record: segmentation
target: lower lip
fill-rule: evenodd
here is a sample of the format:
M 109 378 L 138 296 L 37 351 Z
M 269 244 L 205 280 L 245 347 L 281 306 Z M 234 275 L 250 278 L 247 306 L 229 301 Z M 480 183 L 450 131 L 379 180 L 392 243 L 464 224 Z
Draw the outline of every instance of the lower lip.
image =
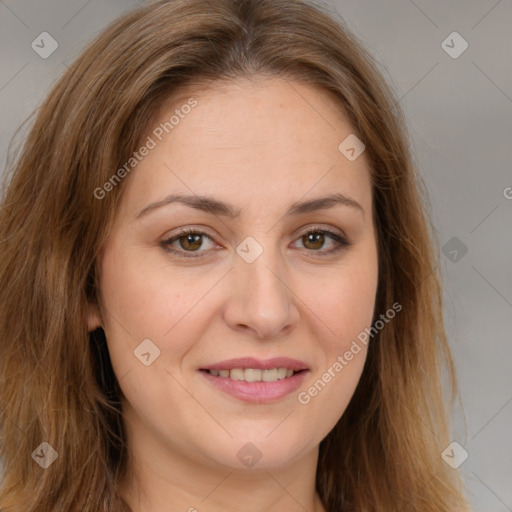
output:
M 206 371 L 201 371 L 204 377 L 214 386 L 224 392 L 240 400 L 253 403 L 265 403 L 278 400 L 297 390 L 302 383 L 308 371 L 304 370 L 290 377 L 272 382 L 266 382 L 262 381 L 254 382 L 249 382 L 242 380 L 236 380 L 212 375 Z

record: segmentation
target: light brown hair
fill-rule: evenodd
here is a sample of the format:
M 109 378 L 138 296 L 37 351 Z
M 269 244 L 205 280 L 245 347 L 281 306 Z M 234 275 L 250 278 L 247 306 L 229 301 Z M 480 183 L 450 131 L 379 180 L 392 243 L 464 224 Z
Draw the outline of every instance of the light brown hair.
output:
M 299 0 L 176 0 L 154 2 L 122 16 L 103 31 L 67 70 L 41 106 L 21 153 L 7 176 L 0 218 L 0 453 L 4 473 L 0 488 L 0 508 L 5 512 L 130 510 L 117 493 L 117 483 L 126 468 L 127 457 L 118 387 L 101 329 L 89 334 L 87 327 L 87 304 L 98 302 L 97 261 L 115 215 L 125 179 L 99 201 L 93 192 L 107 182 L 137 148 L 159 108 L 182 88 L 240 77 L 276 76 L 300 81 L 335 95 L 351 120 L 354 132 L 365 142 L 373 187 L 373 205 L 378 234 L 379 280 L 375 308 L 376 318 L 398 301 L 404 309 L 370 341 L 364 372 L 346 412 L 320 445 L 316 484 L 320 496 L 328 512 L 359 511 L 455 512 L 466 508 L 457 474 L 440 457 L 450 440 L 441 378 L 444 367 L 450 386 L 450 404 L 457 395 L 456 377 L 443 325 L 437 248 L 429 231 L 424 191 L 409 148 L 406 124 L 397 101 L 370 54 L 344 24 L 324 9 Z M 57 460 L 45 471 L 30 458 L 31 452 L 45 440 L 60 454 Z

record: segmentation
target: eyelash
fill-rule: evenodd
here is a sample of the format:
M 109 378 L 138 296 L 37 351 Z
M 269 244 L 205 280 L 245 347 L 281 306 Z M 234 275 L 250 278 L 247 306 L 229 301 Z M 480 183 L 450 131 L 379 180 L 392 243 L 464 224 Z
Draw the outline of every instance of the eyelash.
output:
M 184 229 L 172 237 L 164 240 L 160 244 L 166 252 L 173 253 L 185 258 L 196 258 L 203 256 L 200 254 L 208 251 L 188 251 L 178 250 L 170 247 L 170 244 L 184 236 L 189 235 L 200 235 L 205 236 L 213 240 L 207 233 L 193 229 Z M 301 234 L 298 239 L 311 234 L 321 234 L 329 236 L 338 244 L 335 248 L 325 251 L 306 249 L 306 252 L 315 254 L 319 253 L 322 257 L 335 253 L 351 245 L 345 238 L 332 231 L 326 229 L 310 228 Z

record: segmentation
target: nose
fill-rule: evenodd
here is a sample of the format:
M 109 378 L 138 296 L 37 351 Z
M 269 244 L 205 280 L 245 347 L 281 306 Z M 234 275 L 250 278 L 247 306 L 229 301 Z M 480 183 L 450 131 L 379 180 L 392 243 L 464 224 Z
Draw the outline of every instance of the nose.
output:
M 230 273 L 229 297 L 227 306 L 225 310 L 225 321 L 233 329 L 240 332 L 252 331 L 253 335 L 263 339 L 276 339 L 290 332 L 299 322 L 299 311 L 297 305 L 298 298 L 294 292 L 290 276 L 277 252 L 265 248 L 262 254 L 250 264 L 242 258 L 236 258 L 233 269 Z

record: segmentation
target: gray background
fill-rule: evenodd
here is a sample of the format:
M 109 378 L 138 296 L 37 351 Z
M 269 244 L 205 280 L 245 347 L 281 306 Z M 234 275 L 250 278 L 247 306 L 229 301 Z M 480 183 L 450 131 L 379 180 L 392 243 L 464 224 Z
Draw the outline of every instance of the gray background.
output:
M 475 510 L 490 512 L 512 511 L 512 392 L 510 320 L 512 316 L 512 187 L 512 87 L 512 0 L 433 1 L 419 0 L 329 0 L 330 4 L 374 54 L 395 90 L 407 115 L 417 161 L 429 191 L 434 224 L 443 253 L 442 268 L 445 279 L 445 315 L 447 330 L 459 374 L 465 423 L 461 410 L 454 410 L 453 438 L 469 453 L 469 457 L 457 470 L 462 474 Z M 90 39 L 118 15 L 142 2 L 124 0 L 44 0 L 0 0 L 0 108 L 1 112 L 0 165 L 5 168 L 7 147 L 18 127 L 41 102 L 56 79 Z M 58 48 L 48 59 L 42 59 L 31 47 L 32 41 L 45 30 L 58 41 Z M 466 51 L 454 59 L 445 52 L 441 43 L 455 30 L 470 44 Z M 448 40 L 448 44 L 458 49 L 460 43 Z

